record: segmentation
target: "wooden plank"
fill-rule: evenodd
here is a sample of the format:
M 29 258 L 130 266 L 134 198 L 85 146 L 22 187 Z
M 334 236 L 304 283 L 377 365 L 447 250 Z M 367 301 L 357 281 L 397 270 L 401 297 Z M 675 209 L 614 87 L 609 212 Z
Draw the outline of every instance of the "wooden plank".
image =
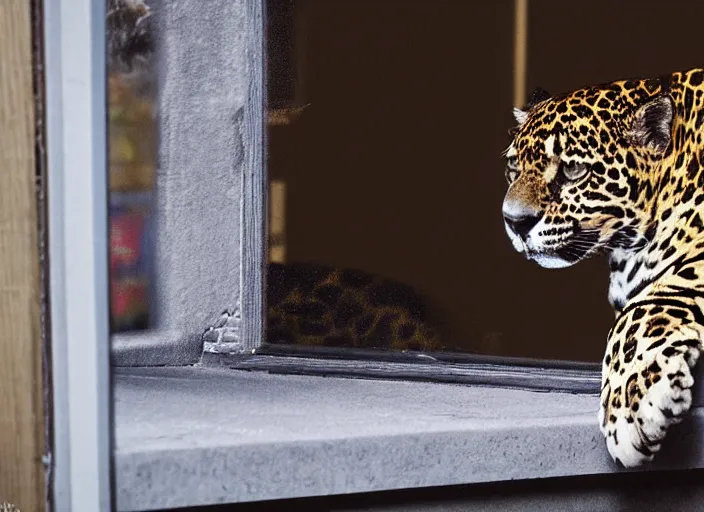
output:
M 518 108 L 524 108 L 526 100 L 527 51 L 528 35 L 528 0 L 515 0 L 514 5 L 515 16 L 514 23 L 514 106 Z
M 37 227 L 38 223 L 35 184 L 35 113 L 32 74 L 32 36 L 30 3 L 25 0 L 3 0 L 0 4 L 0 338 L 0 502 L 12 503 L 19 511 L 39 511 L 44 509 L 44 478 L 42 462 L 44 447 L 40 304 L 40 274 Z

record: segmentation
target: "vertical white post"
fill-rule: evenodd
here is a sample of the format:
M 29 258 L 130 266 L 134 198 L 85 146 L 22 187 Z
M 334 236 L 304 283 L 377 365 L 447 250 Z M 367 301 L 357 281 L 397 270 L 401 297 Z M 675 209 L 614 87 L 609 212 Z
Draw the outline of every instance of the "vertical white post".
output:
M 52 454 L 54 501 L 54 509 L 76 512 L 96 512 L 110 510 L 111 411 L 108 302 L 108 232 L 106 150 L 105 2 L 90 0 L 44 0 L 47 165 L 50 291 L 54 450 Z

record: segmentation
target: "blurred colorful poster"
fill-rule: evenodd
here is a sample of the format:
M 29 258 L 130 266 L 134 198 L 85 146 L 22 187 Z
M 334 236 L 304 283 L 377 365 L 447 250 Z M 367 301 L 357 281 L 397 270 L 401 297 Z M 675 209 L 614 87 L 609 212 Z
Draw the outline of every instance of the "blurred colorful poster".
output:
M 111 328 L 113 332 L 145 329 L 150 326 L 151 295 L 150 291 L 153 281 L 151 261 L 152 254 L 149 224 L 156 152 L 153 107 L 151 98 L 135 94 L 119 74 L 110 74 L 109 79 L 109 124 L 110 244 L 110 306 Z
M 151 263 L 150 239 L 148 227 L 149 217 L 149 199 L 142 196 L 121 195 L 120 204 L 110 206 L 110 266 L 111 312 L 112 327 L 114 331 L 145 329 L 149 327 L 149 291 L 151 283 Z

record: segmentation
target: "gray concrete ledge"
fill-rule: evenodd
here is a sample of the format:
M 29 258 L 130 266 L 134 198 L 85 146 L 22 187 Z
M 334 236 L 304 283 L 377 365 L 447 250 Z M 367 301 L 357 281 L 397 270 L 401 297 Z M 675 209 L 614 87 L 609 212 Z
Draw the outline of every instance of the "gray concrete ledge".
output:
M 603 473 L 621 471 L 610 460 L 596 423 L 597 397 L 446 384 L 293 376 L 193 367 L 174 368 L 116 368 L 114 379 L 117 506 L 119 510 L 144 510 L 201 505 L 519 479 Z M 704 410 L 697 408 L 690 419 L 673 430 L 653 469 L 704 467 Z
M 197 338 L 175 330 L 170 331 L 164 330 L 148 330 L 115 334 L 111 336 L 111 363 L 113 367 L 128 366 L 182 366 L 197 363 L 201 359 L 202 349 L 202 344 Z

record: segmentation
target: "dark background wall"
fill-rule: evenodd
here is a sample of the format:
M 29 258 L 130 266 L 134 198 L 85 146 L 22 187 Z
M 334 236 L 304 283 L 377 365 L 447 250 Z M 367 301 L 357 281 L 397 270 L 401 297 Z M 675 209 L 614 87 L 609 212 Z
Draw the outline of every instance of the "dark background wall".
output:
M 513 78 L 513 0 L 459 2 L 455 0 L 311 0 L 307 8 L 305 78 L 308 110 L 295 124 L 270 130 L 269 174 L 287 183 L 287 261 L 313 261 L 371 271 L 409 283 L 425 294 L 441 316 L 445 339 L 462 350 L 503 355 L 598 361 L 602 356 L 604 341 L 613 316 L 606 301 L 607 269 L 603 258 L 562 270 L 543 270 L 514 252 L 504 232 L 500 209 L 505 187 L 501 154 L 510 139 Z M 589 2 L 530 1 L 527 82 L 557 92 L 595 82 L 662 73 L 701 64 L 700 24 L 704 13 L 704 2 L 659 2 L 594 0 Z

